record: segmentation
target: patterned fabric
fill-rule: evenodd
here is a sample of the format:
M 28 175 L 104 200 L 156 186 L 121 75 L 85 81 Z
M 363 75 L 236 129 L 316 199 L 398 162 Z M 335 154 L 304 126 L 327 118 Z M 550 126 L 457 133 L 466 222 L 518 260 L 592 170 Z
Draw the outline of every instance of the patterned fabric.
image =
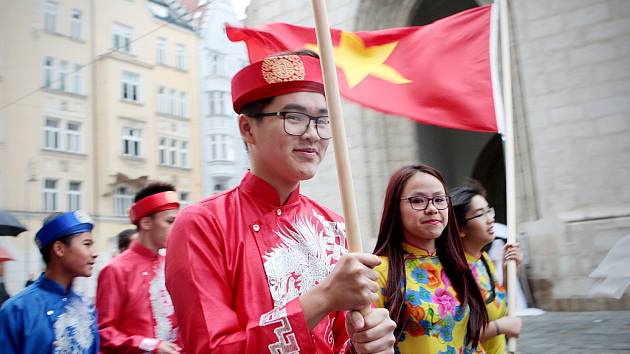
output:
M 96 314 L 93 306 L 71 290 L 66 291 L 60 284 L 46 278 L 43 273 L 35 283 L 25 289 L 6 302 L 0 310 L 0 347 L 3 354 L 21 353 L 28 354 L 32 353 L 79 354 L 86 353 L 97 354 L 99 347 L 99 340 L 97 328 Z
M 476 280 L 480 288 L 483 297 L 486 301 L 486 306 L 490 322 L 498 319 L 507 315 L 507 304 L 505 288 L 498 282 L 494 264 L 487 253 L 483 251 L 482 258 L 476 258 L 472 255 L 466 254 L 466 258 Z M 506 340 L 504 335 L 500 335 L 492 338 L 482 343 L 483 347 L 488 354 L 501 354 L 506 353 Z M 494 296 L 492 290 L 494 285 Z M 490 298 L 492 300 L 489 304 Z
M 185 208 L 178 216 L 169 237 L 166 260 L 166 284 L 172 296 L 186 351 L 190 353 L 315 354 L 344 353 L 348 348 L 348 339 L 345 329 L 345 315 L 343 311 L 328 313 L 312 330 L 308 328 L 299 297 L 324 279 L 330 272 L 341 255 L 346 252 L 345 227 L 340 216 L 299 193 L 299 188 L 292 192 L 285 203 L 281 204 L 276 191 L 270 184 L 248 172 L 238 187 Z
M 150 348 L 160 340 L 175 342 L 179 345 L 177 334 L 177 323 L 170 297 L 165 287 L 164 266 L 165 257 L 143 246 L 135 240 L 128 250 L 111 260 L 99 273 L 96 299 L 96 303 L 99 313 L 99 331 L 101 339 L 101 352 L 106 353 L 139 353 L 143 349 Z
M 397 353 L 427 353 L 446 354 L 485 353 L 480 349 L 475 351 L 468 348 L 464 345 L 469 312 L 469 307 L 462 307 L 452 286 L 437 256 L 403 242 L 403 248 L 406 253 L 405 258 L 406 287 L 404 300 L 404 309 L 402 320 L 405 325 L 395 349 Z M 380 257 L 383 262 L 375 268 L 379 276 L 378 282 L 381 289 L 376 306 L 383 307 L 388 299 L 384 293 L 386 286 L 389 263 L 387 257 Z M 404 282 L 401 287 L 405 287 Z

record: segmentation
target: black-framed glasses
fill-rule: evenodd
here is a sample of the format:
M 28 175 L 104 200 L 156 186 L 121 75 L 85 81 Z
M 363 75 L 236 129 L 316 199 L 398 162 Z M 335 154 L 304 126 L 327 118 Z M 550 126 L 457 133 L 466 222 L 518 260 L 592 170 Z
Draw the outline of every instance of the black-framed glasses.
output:
M 300 112 L 281 111 L 279 112 L 257 113 L 247 115 L 254 117 L 263 117 L 276 116 L 283 119 L 284 131 L 288 134 L 294 136 L 301 136 L 306 133 L 310 125 L 311 121 L 314 121 L 315 126 L 318 136 L 322 139 L 327 140 L 332 138 L 332 131 L 330 123 L 330 118 L 327 116 L 313 116 Z
M 402 198 L 400 200 L 408 200 L 412 209 L 419 211 L 425 210 L 428 206 L 430 202 L 433 203 L 434 207 L 439 210 L 443 210 L 448 208 L 450 200 L 450 196 L 443 195 L 439 195 L 432 198 L 423 196 L 413 196 Z
M 487 209 L 482 211 L 479 213 L 471 217 L 464 219 L 464 221 L 467 221 L 484 216 L 488 219 L 493 219 L 495 216 L 495 211 L 493 207 L 491 207 Z

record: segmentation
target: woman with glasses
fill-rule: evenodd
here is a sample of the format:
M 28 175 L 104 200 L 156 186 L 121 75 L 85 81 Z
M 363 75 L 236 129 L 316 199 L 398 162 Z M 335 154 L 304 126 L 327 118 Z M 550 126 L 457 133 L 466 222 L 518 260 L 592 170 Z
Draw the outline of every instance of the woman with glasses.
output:
M 376 267 L 380 289 L 376 306 L 388 308 L 391 317 L 396 323 L 396 353 L 484 353 L 479 343 L 481 331 L 487 325 L 488 319 L 484 301 L 466 261 L 444 180 L 438 171 L 428 165 L 410 165 L 402 168 L 393 174 L 386 191 L 383 214 L 374 253 L 381 257 L 382 263 Z
M 484 190 L 480 185 L 472 184 L 468 186 L 455 187 L 451 192 L 452 204 L 459 228 L 459 232 L 468 263 L 484 298 L 490 322 L 481 335 L 481 342 L 486 353 L 491 354 L 506 353 L 506 344 L 505 337 L 518 337 L 522 324 L 520 318 L 508 315 L 505 289 L 497 279 L 495 267 L 488 253 L 483 248 L 494 240 L 494 222 L 495 212 L 486 199 Z M 517 244 L 508 244 L 504 249 L 504 264 L 509 260 L 514 260 L 519 264 L 521 259 L 520 250 Z

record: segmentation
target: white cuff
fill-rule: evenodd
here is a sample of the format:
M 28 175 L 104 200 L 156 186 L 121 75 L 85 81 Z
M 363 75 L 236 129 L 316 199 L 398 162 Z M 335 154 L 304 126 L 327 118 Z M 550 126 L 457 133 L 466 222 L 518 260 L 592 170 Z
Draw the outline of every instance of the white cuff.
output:
M 154 351 L 157 347 L 158 343 L 159 345 L 160 340 L 153 338 L 146 338 L 141 341 L 141 342 L 139 346 L 139 349 L 150 352 Z

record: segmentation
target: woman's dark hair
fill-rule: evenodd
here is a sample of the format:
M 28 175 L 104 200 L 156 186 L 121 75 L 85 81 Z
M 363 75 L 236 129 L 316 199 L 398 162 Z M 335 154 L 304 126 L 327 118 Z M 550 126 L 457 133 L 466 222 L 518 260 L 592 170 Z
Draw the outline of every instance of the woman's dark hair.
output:
M 380 256 L 386 256 L 389 260 L 389 266 L 386 286 L 384 294 L 387 298 L 385 306 L 389 311 L 392 318 L 398 326 L 402 326 L 404 297 L 406 289 L 400 289 L 400 285 L 405 276 L 404 251 L 402 247 L 403 235 L 403 228 L 400 204 L 401 194 L 408 180 L 417 173 L 424 173 L 436 177 L 442 184 L 448 195 L 446 184 L 440 172 L 429 166 L 420 164 L 405 166 L 395 172 L 390 179 L 386 192 L 383 211 L 376 245 L 373 253 Z M 452 208 L 448 208 L 448 224 L 436 242 L 436 252 L 441 264 L 453 287 L 462 306 L 469 306 L 470 314 L 466 334 L 466 344 L 476 347 L 479 342 L 481 330 L 488 324 L 488 316 L 482 295 L 466 261 L 462 244 Z
M 469 180 L 465 185 L 456 187 L 450 191 L 452 207 L 456 217 L 457 222 L 460 227 L 466 224 L 466 215 L 470 208 L 470 204 L 473 198 L 477 195 L 479 195 L 486 198 L 486 191 L 480 183 L 474 180 Z

